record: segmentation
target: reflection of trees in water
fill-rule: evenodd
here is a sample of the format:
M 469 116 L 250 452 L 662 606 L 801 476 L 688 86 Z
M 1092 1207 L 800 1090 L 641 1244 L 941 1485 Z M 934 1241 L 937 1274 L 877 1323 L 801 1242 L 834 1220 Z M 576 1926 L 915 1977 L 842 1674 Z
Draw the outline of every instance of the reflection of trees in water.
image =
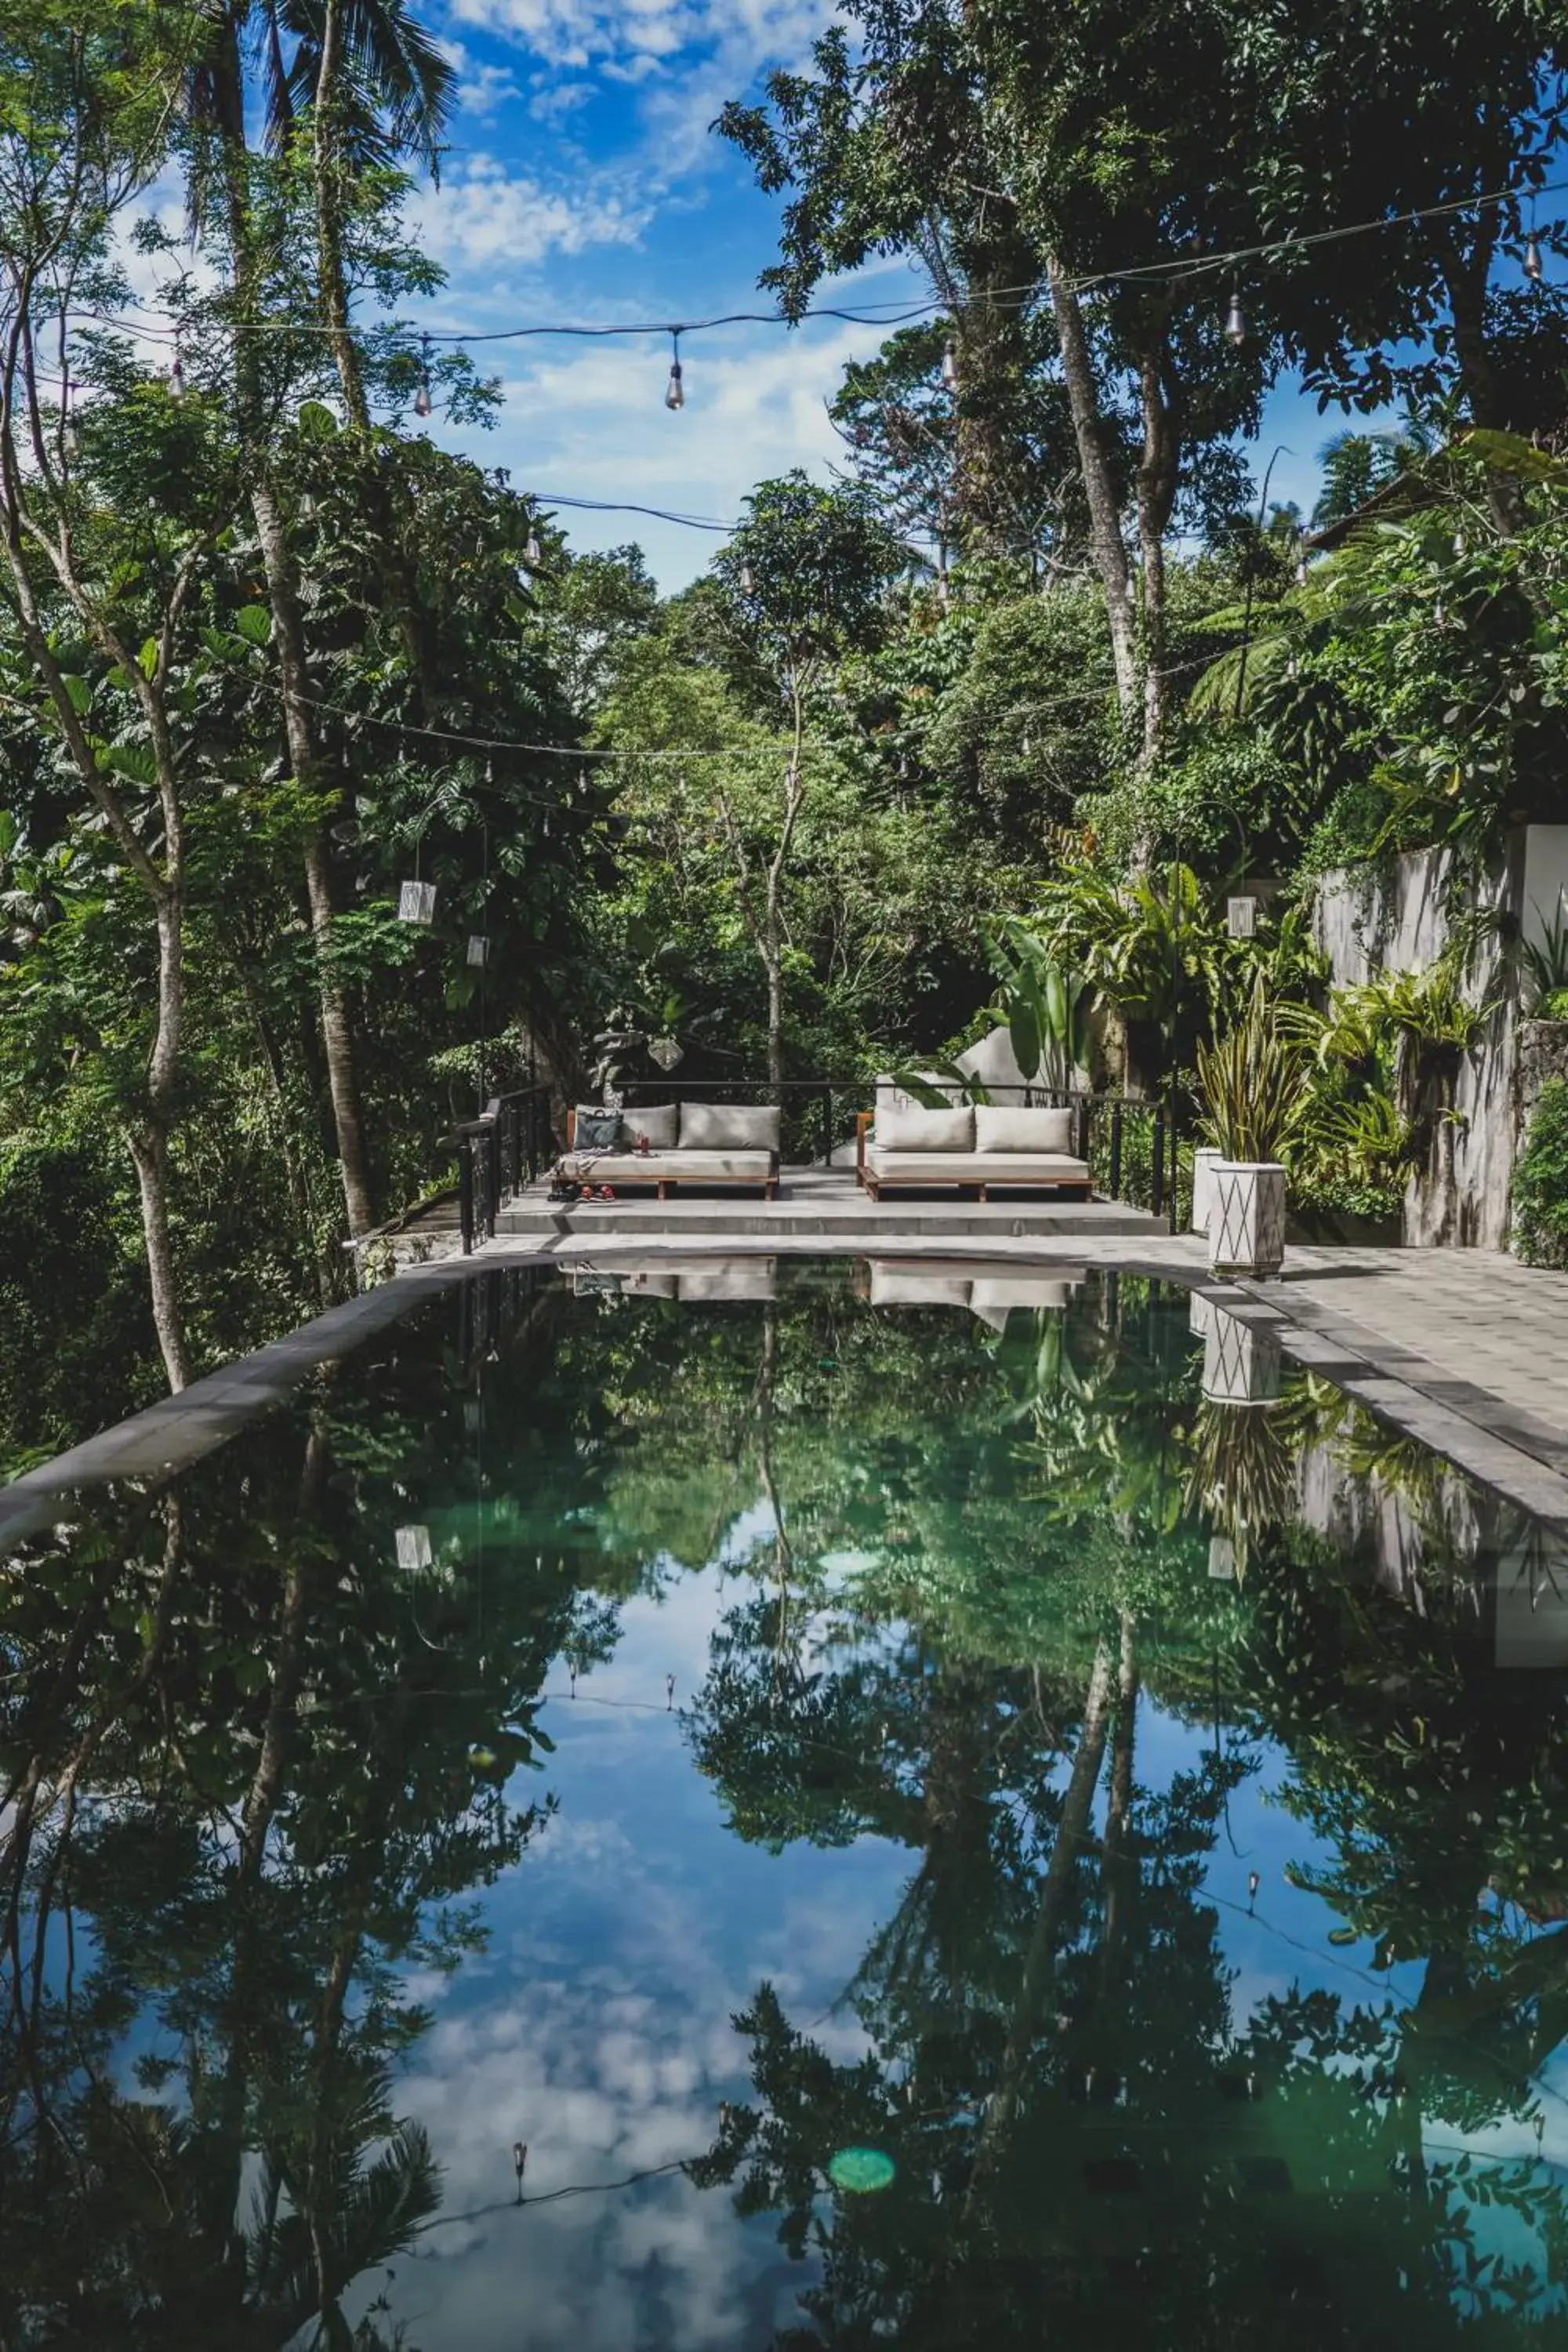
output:
M 0 2341 L 21 2346 L 237 2347 L 380 2345 L 379 2305 L 351 2331 L 343 2298 L 405 2249 L 439 2204 L 439 2167 L 420 2126 L 396 2115 L 393 2071 L 427 2021 L 402 1990 L 406 1969 L 453 1969 L 479 1934 L 468 1897 L 517 1861 L 542 1811 L 508 1804 L 503 1782 L 538 1748 L 537 1700 L 552 1655 L 572 1642 L 602 1654 L 614 1626 L 577 1613 L 574 1576 L 487 1496 L 438 1364 L 417 1390 L 409 1372 L 367 1410 L 338 1411 L 330 1386 L 308 1414 L 272 1422 L 226 1456 L 155 1498 L 89 1507 L 26 1552 L 0 1588 L 0 1821 L 4 1942 Z M 413 1492 L 426 1498 L 444 1574 L 417 1601 L 394 1569 L 394 1531 Z
M 816 1541 L 861 1555 L 847 1605 L 817 1591 L 814 1643 L 792 1679 L 776 1677 L 774 1604 L 753 1592 L 727 1611 L 689 1733 L 743 1834 L 839 1843 L 868 1831 L 908 1844 L 916 1868 L 842 1999 L 866 2035 L 867 2054 L 847 2063 L 795 2024 L 765 1984 L 737 2023 L 751 2043 L 752 2105 L 731 2113 L 696 2178 L 777 2219 L 784 2247 L 820 2266 L 785 2344 L 1035 2345 L 1078 2326 L 1169 2344 L 1310 2346 L 1488 2340 L 1530 2314 L 1552 2329 L 1568 2268 L 1568 2208 L 1550 2168 L 1468 2154 L 1458 2136 L 1510 2125 L 1525 2141 L 1549 2099 L 1535 2078 L 1568 2030 L 1568 1928 L 1540 1935 L 1503 1895 L 1531 1889 L 1535 1918 L 1557 1915 L 1563 1749 L 1556 1685 L 1497 1676 L 1477 1642 L 1474 1532 L 1498 1533 L 1471 1496 L 1456 1525 L 1453 1475 L 1417 1461 L 1315 1383 L 1289 1382 L 1248 1472 L 1181 1363 L 1131 1365 L 1110 1332 L 1079 1321 L 1002 1357 L 1024 1457 L 1000 1497 L 984 1491 L 996 1461 L 952 1419 L 878 1496 L 881 1528 L 820 1517 Z M 1348 1963 L 1343 1990 L 1289 1988 L 1237 2014 L 1205 1874 L 1224 1832 L 1226 1798 L 1267 1734 L 1292 1760 L 1285 1798 L 1331 1856 L 1309 1883 L 1375 1946 L 1371 1977 Z M 1297 1463 L 1310 1445 L 1334 1448 L 1347 1479 L 1394 1493 L 1427 1538 L 1430 1575 L 1418 1610 L 1378 1583 L 1370 1556 L 1344 1557 L 1293 1524 Z M 1234 1731 L 1160 1788 L 1140 1782 L 1133 1743 L 1139 1686 L 1191 1717 L 1213 1673 Z M 1249 1542 L 1248 1582 L 1223 1595 L 1223 1639 L 1184 1499 L 1227 1479 Z M 825 2169 L 835 2150 L 862 2145 L 894 2158 L 894 2183 L 874 2197 L 832 2191 Z M 796 1529 L 838 1488 L 803 1455 L 781 1479 Z M 1395 1959 L 1424 1963 L 1414 2002 L 1383 1998 L 1381 1974 Z M 1029 1525 L 1006 1518 L 1021 1473 L 1037 1505 Z M 812 1555 L 796 1535 L 794 1569 L 810 1601 Z
M 1324 1391 L 1289 1382 L 1268 1442 L 1287 1465 L 1327 1447 L 1370 1497 L 1392 1491 L 1423 1543 L 1419 1610 L 1354 1547 L 1334 1549 L 1251 1502 L 1245 1585 L 1210 1584 L 1201 1492 L 1227 1475 L 1198 1409 L 1188 1335 L 1146 1291 L 1129 1281 L 1059 1317 L 1016 1317 L 994 1337 L 935 1313 L 858 1317 L 834 1289 L 790 1289 L 764 1314 L 616 1303 L 568 1322 L 543 1301 L 523 1360 L 491 1363 L 482 1400 L 414 1350 L 351 1412 L 332 1393 L 258 1434 L 171 1492 L 78 1513 L 0 1585 L 0 1879 L 4 1942 L 0 2339 L 144 2347 L 349 2343 L 344 2308 L 433 2211 L 438 2156 L 397 2113 L 395 2070 L 426 2022 L 402 1989 L 409 1967 L 456 1967 L 478 1933 L 467 1900 L 517 1858 L 537 1818 L 505 1802 L 509 1772 L 536 1756 L 536 1701 L 554 1654 L 580 1677 L 615 1645 L 614 1595 L 721 1555 L 731 1581 L 688 1734 L 741 1834 L 768 1843 L 892 1840 L 910 1853 L 909 1880 L 842 1996 L 868 2050 L 849 2065 L 762 1988 L 746 2013 L 756 2095 L 693 2170 L 821 2258 L 796 2342 L 1009 2345 L 1058 2334 L 1224 2346 L 1439 2341 L 1538 2288 L 1498 2263 L 1456 2136 L 1537 2113 L 1536 2075 L 1568 2026 L 1557 1919 L 1566 1886 L 1556 1685 L 1493 1675 L 1478 1641 L 1475 1547 L 1524 1542 Z M 1310 1884 L 1374 1957 L 1335 1994 L 1291 1987 L 1238 2014 L 1205 1874 L 1264 1737 L 1291 1759 L 1284 1797 L 1324 1849 Z M 1565 2224 L 1551 2179 L 1512 2164 L 1483 2174 L 1486 2194 L 1516 2207 L 1543 2275 L 1562 2273 Z M 1199 1760 L 1152 1780 L 1136 1747 L 1141 1691 L 1205 1733 Z M 825 2158 L 860 2143 L 895 2156 L 889 2191 L 825 2205 Z M 415 1593 L 392 1570 L 396 1526 L 427 1522 L 435 1570 Z M 1422 1965 L 1415 2004 L 1384 2003 L 1384 1961 Z

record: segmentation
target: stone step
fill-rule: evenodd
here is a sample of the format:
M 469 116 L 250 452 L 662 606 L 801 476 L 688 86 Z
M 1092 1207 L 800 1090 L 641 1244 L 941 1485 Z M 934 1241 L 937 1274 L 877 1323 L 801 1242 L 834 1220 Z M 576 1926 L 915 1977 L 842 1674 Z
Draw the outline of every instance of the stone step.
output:
M 562 1204 L 520 1202 L 502 1211 L 497 1220 L 497 1239 L 654 1239 L 702 1234 L 751 1239 L 801 1237 L 876 1239 L 896 1235 L 931 1237 L 1154 1237 L 1166 1234 L 1165 1221 L 1122 1204 L 1106 1202 L 1047 1203 L 970 1202 L 936 1199 L 916 1204 L 906 1193 L 880 1205 L 860 1199 L 842 1203 L 706 1200 Z

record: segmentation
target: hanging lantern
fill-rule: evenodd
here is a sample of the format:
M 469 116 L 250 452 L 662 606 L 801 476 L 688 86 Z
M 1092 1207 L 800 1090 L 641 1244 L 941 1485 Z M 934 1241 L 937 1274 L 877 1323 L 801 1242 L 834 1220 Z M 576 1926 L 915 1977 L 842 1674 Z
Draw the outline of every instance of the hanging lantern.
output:
M 62 408 L 61 446 L 64 456 L 68 462 L 75 462 L 80 456 L 80 433 L 75 408 L 71 405 L 70 395 L 75 387 L 68 381 L 62 385 Z
M 954 345 L 952 339 L 948 338 L 944 342 L 941 370 L 941 379 L 943 389 L 950 394 L 956 394 L 960 388 L 960 377 Z
M 1226 927 L 1228 934 L 1234 938 L 1250 938 L 1255 937 L 1258 900 L 1251 895 L 1226 898 Z
M 591 779 L 587 769 L 579 770 L 576 788 L 580 797 L 587 797 L 591 791 Z
M 739 577 L 742 593 L 748 596 L 754 594 L 756 586 L 754 574 L 749 562 L 742 562 Z
M 168 390 L 172 400 L 180 401 L 184 396 L 185 383 L 181 356 L 176 346 L 168 375 Z
M 1542 257 L 1537 238 L 1532 233 L 1528 240 L 1523 257 L 1523 270 L 1527 278 L 1535 283 L 1540 282 L 1543 276 Z
M 679 330 L 672 330 L 672 356 L 665 399 L 666 407 L 672 411 L 681 410 L 685 404 L 682 370 L 679 351 Z
M 432 413 L 433 403 L 429 373 L 429 340 L 427 335 L 422 337 L 420 366 L 414 404 L 416 415 L 426 419 Z
M 417 1574 L 428 1572 L 433 1565 L 433 1552 L 429 1529 L 426 1525 L 412 1525 L 396 1528 L 395 1538 L 397 1568 L 404 1573 Z
M 542 562 L 542 547 L 536 531 L 531 528 L 530 535 L 525 546 L 524 560 L 530 568 L 537 570 Z
M 488 935 L 469 934 L 467 942 L 467 965 L 471 968 L 482 968 L 488 965 L 490 943 Z
M 437 898 L 436 885 L 417 880 L 405 880 L 400 887 L 398 908 L 399 920 L 428 928 L 433 921 Z
M 1300 587 L 1304 587 L 1308 584 L 1309 572 L 1309 562 L 1304 544 L 1299 554 L 1295 567 L 1295 575 L 1296 584 Z
M 1233 287 L 1224 331 L 1226 337 L 1234 347 L 1239 348 L 1247 341 L 1248 331 L 1247 317 L 1241 301 L 1238 287 Z
M 947 572 L 944 567 L 938 572 L 936 586 L 937 600 L 941 608 L 945 611 L 949 608 L 951 602 L 951 590 Z
M 684 1059 L 684 1050 L 674 1037 L 667 1035 L 651 1040 L 648 1048 L 650 1056 L 661 1069 L 668 1073 L 673 1070 Z

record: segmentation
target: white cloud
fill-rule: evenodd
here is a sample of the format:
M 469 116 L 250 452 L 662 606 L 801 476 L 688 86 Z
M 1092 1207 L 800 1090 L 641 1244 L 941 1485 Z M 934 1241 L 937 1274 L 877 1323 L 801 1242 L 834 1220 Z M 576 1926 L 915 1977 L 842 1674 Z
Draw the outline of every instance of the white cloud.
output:
M 504 67 L 479 60 L 460 41 L 442 40 L 438 45 L 458 79 L 458 96 L 461 113 L 477 121 L 489 120 L 503 103 L 522 94 L 515 75 Z
M 551 255 L 579 256 L 595 247 L 636 245 L 650 215 L 648 205 L 629 202 L 614 182 L 600 176 L 574 188 L 552 187 L 530 174 L 514 173 L 495 157 L 480 152 L 471 155 L 436 189 L 426 189 L 419 199 L 416 226 L 426 249 L 455 274 L 465 269 L 535 266 Z

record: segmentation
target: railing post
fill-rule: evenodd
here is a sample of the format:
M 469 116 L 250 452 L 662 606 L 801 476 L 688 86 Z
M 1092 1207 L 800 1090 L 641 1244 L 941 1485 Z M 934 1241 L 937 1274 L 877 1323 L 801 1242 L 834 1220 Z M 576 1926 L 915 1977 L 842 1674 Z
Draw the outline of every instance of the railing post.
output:
M 470 1137 L 465 1134 L 458 1138 L 459 1220 L 462 1255 L 472 1254 L 474 1239 L 474 1174 Z
M 1151 1213 L 1158 1218 L 1164 1209 L 1165 1148 L 1165 1120 L 1163 1111 L 1156 1109 L 1153 1116 Z
M 1180 1230 L 1180 1171 L 1179 1141 L 1176 1103 L 1173 1097 L 1169 1116 L 1170 1156 L 1169 1229 L 1173 1235 Z
M 1121 1200 L 1121 1192 L 1123 1107 L 1120 1099 L 1112 1104 L 1110 1177 L 1109 1192 L 1111 1200 Z
M 489 1181 L 485 1231 L 487 1238 L 493 1238 L 496 1231 L 497 1209 L 500 1194 L 501 1174 L 500 1126 L 499 1113 L 490 1118 L 488 1125 L 487 1143 L 489 1160 Z
M 1077 1132 L 1078 1150 L 1075 1156 L 1088 1163 L 1089 1157 L 1090 1122 L 1090 1098 L 1086 1095 L 1079 1097 L 1078 1108 Z
M 833 1088 L 828 1085 L 824 1087 L 822 1097 L 822 1129 L 823 1160 L 825 1167 L 831 1167 L 833 1153 Z

